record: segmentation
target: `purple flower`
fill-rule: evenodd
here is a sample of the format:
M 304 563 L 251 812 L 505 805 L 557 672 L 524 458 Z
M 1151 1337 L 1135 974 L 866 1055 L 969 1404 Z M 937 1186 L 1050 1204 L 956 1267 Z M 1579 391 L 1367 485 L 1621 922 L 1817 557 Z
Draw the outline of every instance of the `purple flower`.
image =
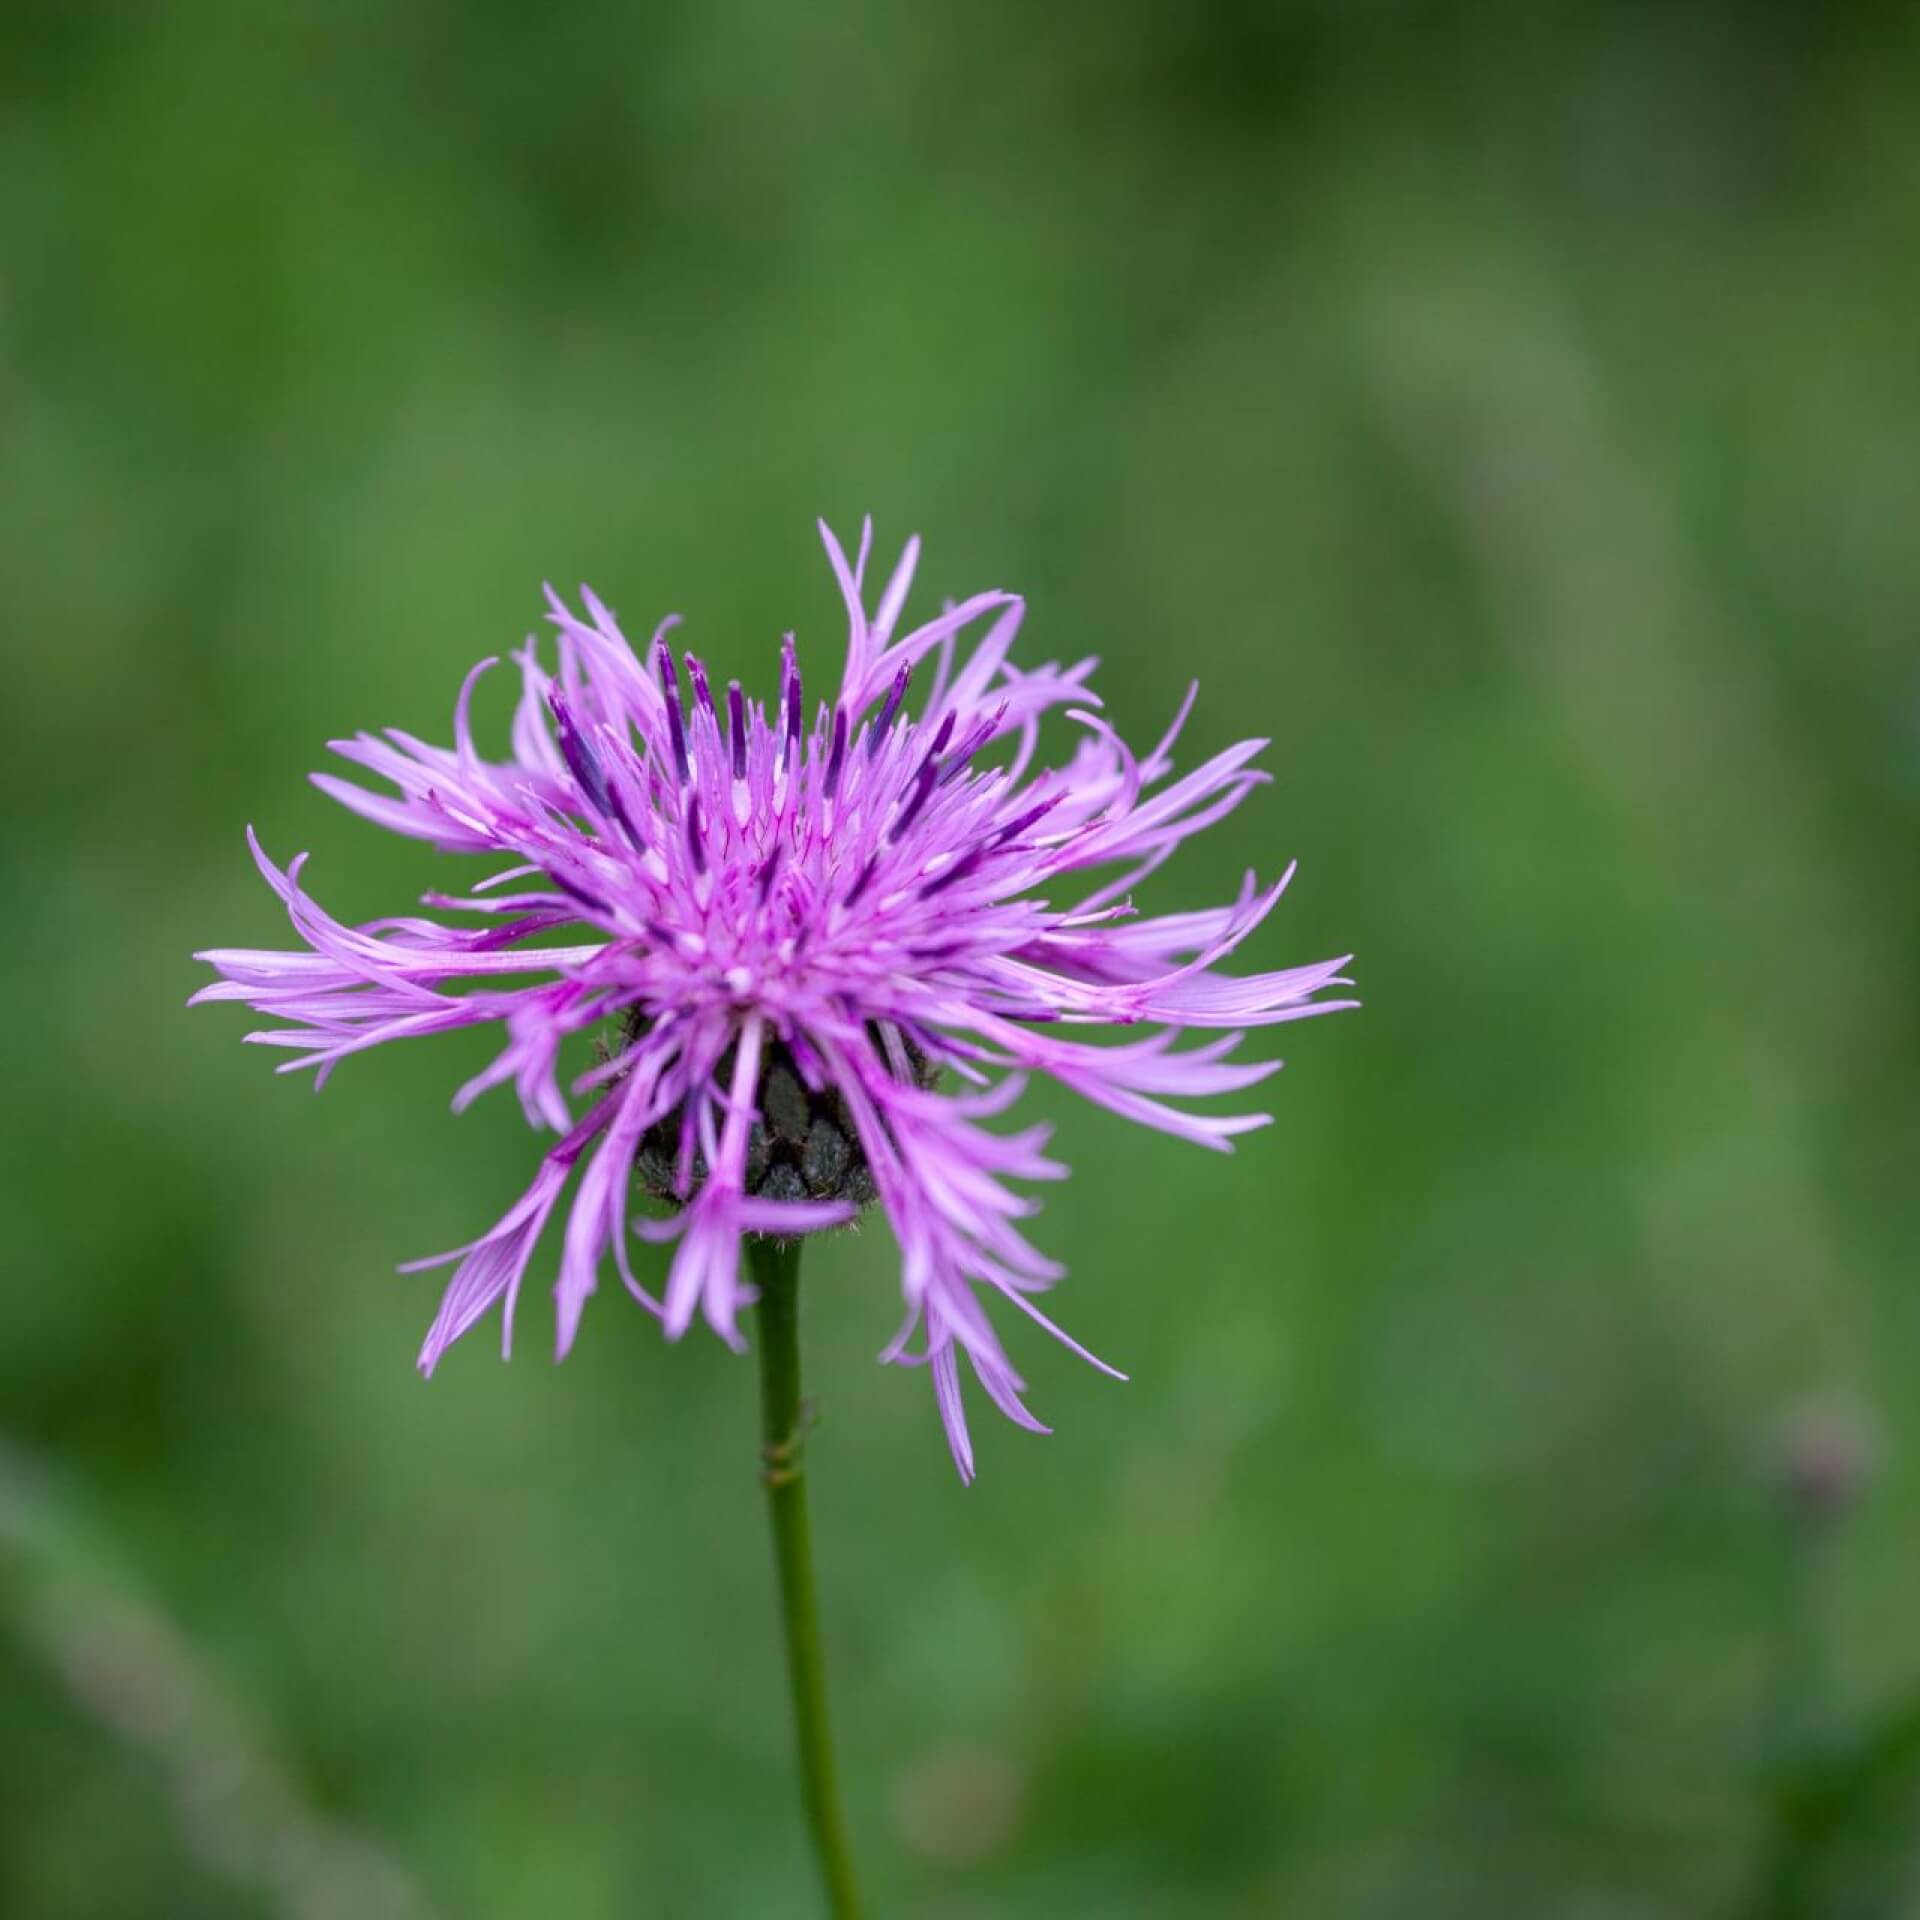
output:
M 1009 661 L 1024 602 L 1002 591 L 979 593 L 896 638 L 919 549 L 911 540 L 869 614 L 863 592 L 871 524 L 853 564 L 822 527 L 851 627 L 840 686 L 810 717 L 791 635 L 771 710 L 731 686 L 718 698 L 694 655 L 675 656 L 664 621 L 641 660 L 590 591 L 582 621 L 548 590 L 559 654 L 551 674 L 528 642 L 508 760 L 482 759 L 468 717 L 483 660 L 460 689 L 451 749 L 394 730 L 334 744 L 334 752 L 392 786 L 391 794 L 316 774 L 316 785 L 376 823 L 451 851 L 510 861 L 463 895 L 427 894 L 425 906 L 478 924 L 415 916 L 343 926 L 300 886 L 304 854 L 283 871 L 248 837 L 302 944 L 295 951 L 219 949 L 197 955 L 222 976 L 194 1000 L 243 1000 L 275 1024 L 249 1035 L 324 1078 L 343 1057 L 400 1037 L 497 1022 L 504 1047 L 453 1103 L 511 1080 L 532 1125 L 560 1135 L 523 1197 L 479 1240 L 415 1267 L 457 1263 L 418 1361 L 429 1374 L 449 1345 L 499 1303 L 505 1348 L 529 1259 L 577 1166 L 556 1288 L 559 1355 L 567 1352 L 609 1247 L 624 1285 L 679 1338 L 697 1314 L 738 1349 L 743 1233 L 793 1235 L 842 1225 L 876 1199 L 899 1245 L 906 1318 L 882 1358 L 927 1367 L 960 1474 L 973 1476 L 959 1359 L 1008 1418 L 1040 1432 L 984 1304 L 1003 1299 L 1107 1372 L 1035 1304 L 1062 1271 L 1016 1225 L 1038 1204 L 1009 1183 L 1062 1177 L 1041 1125 L 1008 1134 L 987 1129 L 1038 1071 L 1128 1118 L 1218 1150 L 1268 1116 L 1195 1114 L 1170 1102 L 1240 1091 L 1277 1067 L 1228 1060 L 1243 1031 L 1354 1005 L 1312 997 L 1341 980 L 1342 960 L 1236 978 L 1217 968 L 1274 907 L 1291 873 L 1211 910 L 1138 918 L 1128 890 L 1265 780 L 1247 740 L 1175 779 L 1171 754 L 1194 691 L 1162 741 L 1138 758 L 1097 713 L 1086 661 L 1022 671 Z M 677 1245 L 658 1301 L 632 1274 L 627 1232 Z M 1079 735 L 1065 764 L 1035 769 L 1042 719 L 1058 707 Z M 602 1035 L 595 1065 L 562 1092 L 559 1055 L 572 1036 Z M 1070 1037 L 1073 1027 L 1142 1028 L 1123 1044 Z M 668 1205 L 629 1214 L 636 1184 Z M 1176 1051 L 1183 1028 L 1218 1036 Z

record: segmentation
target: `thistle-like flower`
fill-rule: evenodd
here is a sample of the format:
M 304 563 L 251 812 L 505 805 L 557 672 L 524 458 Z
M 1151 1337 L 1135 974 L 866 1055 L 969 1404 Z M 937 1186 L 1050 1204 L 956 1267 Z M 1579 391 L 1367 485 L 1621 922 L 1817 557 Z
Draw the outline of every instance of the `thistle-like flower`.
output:
M 468 716 L 483 660 L 460 689 L 449 749 L 395 730 L 332 744 L 334 752 L 393 786 L 389 795 L 320 773 L 314 783 L 375 823 L 449 851 L 509 860 L 463 895 L 426 894 L 425 906 L 478 924 L 409 916 L 349 928 L 332 917 L 250 837 L 256 861 L 304 944 L 294 951 L 218 949 L 198 954 L 222 976 L 194 1000 L 243 1000 L 275 1024 L 247 1038 L 293 1051 L 321 1082 L 344 1056 L 402 1037 L 497 1022 L 506 1044 L 453 1105 L 511 1080 L 532 1126 L 560 1134 L 524 1195 L 479 1240 L 403 1271 L 458 1262 L 418 1360 L 423 1372 L 497 1303 L 507 1349 L 522 1276 L 577 1164 L 556 1282 L 558 1355 L 568 1351 L 608 1250 L 626 1287 L 678 1338 L 698 1315 L 738 1349 L 743 1234 L 792 1235 L 837 1227 L 877 1201 L 900 1248 L 905 1319 L 881 1358 L 928 1367 L 955 1463 L 973 1477 L 959 1358 L 1005 1416 L 1041 1432 L 983 1303 L 1003 1299 L 1109 1374 L 1035 1302 L 1062 1273 L 1015 1226 L 1037 1204 L 1008 1183 L 1061 1178 L 1043 1127 L 989 1131 L 1037 1071 L 1130 1119 L 1218 1150 L 1269 1116 L 1194 1114 L 1169 1102 L 1247 1089 L 1277 1067 L 1228 1061 L 1243 1030 L 1340 1010 L 1341 960 L 1235 978 L 1216 969 L 1271 911 L 1293 871 L 1211 910 L 1138 918 L 1128 890 L 1263 781 L 1251 739 L 1174 779 L 1172 753 L 1193 689 L 1164 739 L 1138 759 L 1096 711 L 1090 660 L 1023 671 L 1009 660 L 1024 602 L 1004 591 L 978 593 L 896 639 L 919 551 L 911 540 L 869 613 L 864 588 L 871 524 L 852 563 L 822 526 L 850 624 L 839 688 L 810 713 L 791 634 L 770 711 L 732 682 L 718 698 L 698 658 L 674 652 L 665 620 L 641 660 L 591 591 L 580 619 L 548 589 L 558 672 L 526 644 L 508 760 L 481 758 Z M 628 1233 L 677 1244 L 658 1300 L 633 1275 Z M 1043 718 L 1058 707 L 1079 736 L 1064 765 L 1035 770 Z M 562 1047 L 599 1034 L 591 1066 L 561 1091 Z M 1068 1028 L 1114 1025 L 1145 1030 L 1118 1044 L 1067 1037 Z M 1176 1051 L 1183 1028 L 1219 1036 Z M 629 1206 L 636 1186 L 666 1205 Z

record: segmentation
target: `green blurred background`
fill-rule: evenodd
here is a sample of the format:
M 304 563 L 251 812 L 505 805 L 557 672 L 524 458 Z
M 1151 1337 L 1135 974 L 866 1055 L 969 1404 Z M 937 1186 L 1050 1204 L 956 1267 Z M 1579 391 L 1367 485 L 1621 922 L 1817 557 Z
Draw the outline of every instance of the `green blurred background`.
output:
M 921 600 L 1001 584 L 1029 594 L 1028 659 L 1098 654 L 1120 724 L 1149 737 L 1199 673 L 1190 754 L 1269 732 L 1274 785 L 1155 883 L 1154 905 L 1204 904 L 1297 855 L 1301 874 L 1250 958 L 1277 965 L 1354 949 L 1365 1012 L 1286 1031 L 1273 1128 L 1218 1159 L 1049 1097 L 1075 1178 L 1047 1195 L 1038 1238 L 1070 1263 L 1060 1316 L 1134 1377 L 1119 1387 L 1015 1330 L 1052 1441 L 980 1419 L 981 1483 L 955 1482 L 923 1379 L 873 1366 L 897 1305 L 884 1233 L 816 1251 L 808 1275 L 819 1548 L 850 1801 L 877 1913 L 914 1918 L 1895 1915 L 1913 1906 L 1919 1340 L 1915 834 L 1920 822 L 1920 41 L 1910 8 L 1413 4 L 1010 6 L 171 5 L 27 7 L 0 16 L 0 597 L 5 609 L 6 1306 L 0 1310 L 0 1911 L 9 1916 L 807 1916 L 814 1906 L 793 1795 L 755 1457 L 753 1367 L 602 1292 L 568 1363 L 548 1365 L 544 1258 L 510 1367 L 477 1334 L 428 1387 L 411 1370 L 437 1281 L 391 1271 L 492 1221 L 537 1154 L 509 1095 L 453 1120 L 446 1097 L 488 1048 L 448 1038 L 349 1063 L 320 1100 L 241 1045 L 237 1012 L 184 1012 L 196 946 L 279 942 L 285 927 L 241 845 L 247 820 L 346 918 L 397 911 L 443 873 L 305 786 L 329 736 L 390 723 L 442 738 L 460 674 L 539 624 L 539 583 L 591 581 L 637 629 L 678 608 L 710 659 L 768 685 L 782 628 L 829 657 L 840 627 L 812 516 L 928 536 Z

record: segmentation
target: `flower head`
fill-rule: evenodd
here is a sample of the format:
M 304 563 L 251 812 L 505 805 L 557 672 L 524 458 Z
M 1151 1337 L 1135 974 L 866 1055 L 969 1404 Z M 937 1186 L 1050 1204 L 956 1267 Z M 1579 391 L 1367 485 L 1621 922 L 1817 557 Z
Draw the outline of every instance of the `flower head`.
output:
M 243 1000 L 275 1025 L 249 1035 L 324 1079 L 343 1057 L 400 1037 L 497 1024 L 505 1044 L 453 1105 L 510 1080 L 532 1125 L 559 1134 L 527 1190 L 490 1231 L 423 1266 L 455 1265 L 418 1362 L 429 1374 L 452 1342 L 499 1304 L 505 1349 L 533 1249 L 577 1169 L 555 1284 L 559 1355 L 567 1352 L 609 1249 L 624 1285 L 678 1338 L 697 1316 L 738 1348 L 743 1234 L 802 1234 L 843 1224 L 874 1199 L 899 1243 L 905 1318 L 883 1359 L 928 1367 L 955 1462 L 972 1477 L 959 1360 L 1009 1419 L 1041 1432 L 984 1304 L 997 1296 L 1094 1362 L 1035 1303 L 1061 1273 L 1016 1224 L 1037 1204 L 1011 1184 L 1062 1177 L 1040 1125 L 1005 1134 L 988 1128 L 1038 1072 L 1139 1123 L 1218 1149 L 1268 1116 L 1196 1114 L 1172 1102 L 1244 1090 L 1276 1067 L 1229 1060 L 1242 1032 L 1354 1004 L 1313 997 L 1343 982 L 1340 961 L 1235 977 L 1218 966 L 1271 911 L 1292 873 L 1212 910 L 1139 918 L 1128 890 L 1264 780 L 1247 740 L 1176 779 L 1171 754 L 1193 692 L 1164 739 L 1138 758 L 1099 715 L 1086 661 L 1021 670 L 1010 658 L 1024 603 L 1007 592 L 981 592 L 897 637 L 919 549 L 912 540 L 868 611 L 869 526 L 852 563 L 822 527 L 850 624 L 840 682 L 812 706 L 791 635 L 771 706 L 714 686 L 665 621 L 638 657 L 601 601 L 583 589 L 584 619 L 547 593 L 559 657 L 549 672 L 531 640 L 517 657 L 522 687 L 505 761 L 480 756 L 468 716 L 483 660 L 460 689 L 449 748 L 395 730 L 333 743 L 333 751 L 394 789 L 383 793 L 322 773 L 315 784 L 373 822 L 443 849 L 509 861 L 463 894 L 426 894 L 434 914 L 344 926 L 301 886 L 302 855 L 282 870 L 248 837 L 302 944 L 293 951 L 218 949 L 197 955 L 220 974 L 195 1000 Z M 658 1300 L 633 1275 L 628 1234 L 677 1243 Z M 1079 735 L 1063 765 L 1037 766 L 1041 721 L 1057 707 Z M 599 1061 L 561 1088 L 562 1045 L 600 1034 Z M 1076 1027 L 1139 1028 L 1117 1045 L 1071 1036 Z M 668 1214 L 629 1205 L 636 1185 L 670 1202 Z M 1216 1036 L 1177 1048 L 1187 1028 Z

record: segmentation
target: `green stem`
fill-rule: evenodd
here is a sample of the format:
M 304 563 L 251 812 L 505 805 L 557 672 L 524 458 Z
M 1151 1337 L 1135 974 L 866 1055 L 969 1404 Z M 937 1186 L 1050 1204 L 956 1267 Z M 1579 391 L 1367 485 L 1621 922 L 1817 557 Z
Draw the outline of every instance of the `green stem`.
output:
M 804 1806 L 833 1920 L 858 1920 L 860 1909 L 840 1806 L 827 1719 L 826 1688 L 812 1567 L 804 1466 L 805 1429 L 811 1414 L 802 1402 L 798 1332 L 799 1241 L 748 1236 L 748 1262 L 759 1293 L 757 1340 L 761 1385 L 763 1482 L 767 1491 L 778 1574 Z

